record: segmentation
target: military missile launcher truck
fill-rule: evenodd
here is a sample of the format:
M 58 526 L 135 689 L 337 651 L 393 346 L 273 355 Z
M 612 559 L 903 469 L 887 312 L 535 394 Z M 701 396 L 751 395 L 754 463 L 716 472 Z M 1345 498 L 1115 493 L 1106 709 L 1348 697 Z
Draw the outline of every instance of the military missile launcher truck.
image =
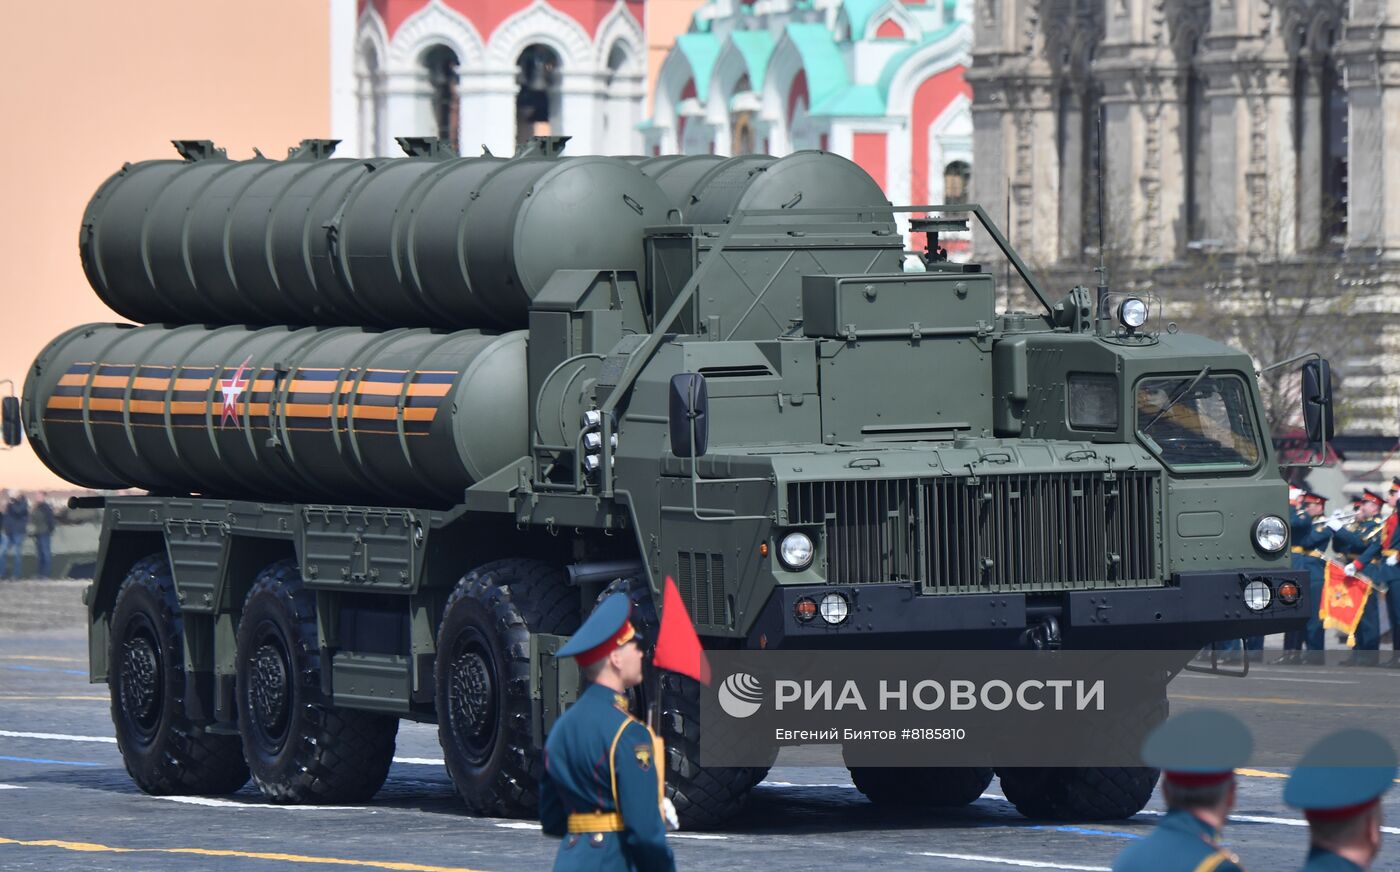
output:
M 253 780 L 273 802 L 365 801 L 390 768 L 399 719 L 436 723 L 450 776 L 471 810 L 488 815 L 533 815 L 544 734 L 579 689 L 572 663 L 551 657 L 602 592 L 628 590 L 642 624 L 654 624 L 663 580 L 672 576 L 706 646 L 717 649 L 1170 648 L 1189 654 L 1209 642 L 1299 627 L 1307 578 L 1289 570 L 1285 497 L 1249 357 L 1214 341 L 1158 327 L 1142 299 L 1104 300 L 1081 287 L 1053 300 L 1021 269 L 1042 311 L 996 312 L 997 282 L 978 265 L 947 263 L 935 240 L 979 208 L 920 207 L 911 227 L 928 235 L 923 272 L 906 272 L 899 214 L 863 170 L 835 155 L 634 158 L 564 157 L 550 140 L 514 159 L 460 158 L 433 140 L 405 140 L 401 159 L 334 159 L 332 141 L 306 141 L 284 160 L 231 160 L 205 140 L 176 142 L 181 158 L 126 165 L 96 192 L 81 223 L 80 255 L 94 290 L 131 324 L 88 324 L 61 334 L 40 353 L 26 380 L 21 416 L 34 450 L 55 473 L 82 487 L 147 491 L 98 499 L 104 519 L 96 579 L 89 589 L 91 680 L 108 683 L 118 744 L 132 778 L 151 794 L 222 794 Z M 732 816 L 764 770 L 705 767 L 697 757 L 697 685 L 666 674 L 658 683 L 669 789 L 686 824 L 704 826 Z M 1149 797 L 1156 772 L 1130 769 L 1003 770 L 1005 794 L 1030 815 L 1108 817 L 1134 814 Z M 894 780 L 857 768 L 856 781 L 875 801 L 949 803 L 976 798 L 993 771 L 936 769 Z M 990 223 L 989 236 L 1022 266 Z

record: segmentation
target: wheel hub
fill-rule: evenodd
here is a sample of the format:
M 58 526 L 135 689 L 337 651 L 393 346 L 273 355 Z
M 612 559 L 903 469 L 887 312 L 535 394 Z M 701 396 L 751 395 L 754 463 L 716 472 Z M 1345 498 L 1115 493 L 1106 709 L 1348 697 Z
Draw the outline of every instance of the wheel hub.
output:
M 122 654 L 120 695 L 123 707 L 138 726 L 149 731 L 158 722 L 160 713 L 158 703 L 161 687 L 161 666 L 159 657 L 150 639 L 142 635 L 124 641 Z
M 253 712 L 257 724 L 268 737 L 279 737 L 285 729 L 288 709 L 289 684 L 286 662 L 277 646 L 269 642 L 260 646 L 253 656 L 249 672 L 249 689 Z
M 494 686 L 489 665 L 478 651 L 469 650 L 461 653 L 454 661 L 449 689 L 451 716 L 458 735 L 470 755 L 479 758 L 489 754 L 492 734 L 494 730 Z

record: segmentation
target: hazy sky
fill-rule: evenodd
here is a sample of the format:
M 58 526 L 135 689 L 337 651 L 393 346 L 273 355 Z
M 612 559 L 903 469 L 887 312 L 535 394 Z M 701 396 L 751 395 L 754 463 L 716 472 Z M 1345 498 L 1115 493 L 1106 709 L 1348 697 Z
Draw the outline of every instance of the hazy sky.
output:
M 212 139 L 235 157 L 251 157 L 254 145 L 270 157 L 280 157 L 303 137 L 329 137 L 329 3 L 325 0 L 223 0 L 182 4 L 167 0 L 72 0 L 64 3 L 6 3 L 6 50 L 0 54 L 0 114 L 8 134 L 0 138 L 0 379 L 14 379 L 17 393 L 36 354 L 54 335 L 81 322 L 120 320 L 92 293 L 82 270 L 76 243 L 86 201 L 102 181 L 127 162 L 175 156 L 171 139 Z M 0 489 L 61 486 L 27 446 L 0 453 Z

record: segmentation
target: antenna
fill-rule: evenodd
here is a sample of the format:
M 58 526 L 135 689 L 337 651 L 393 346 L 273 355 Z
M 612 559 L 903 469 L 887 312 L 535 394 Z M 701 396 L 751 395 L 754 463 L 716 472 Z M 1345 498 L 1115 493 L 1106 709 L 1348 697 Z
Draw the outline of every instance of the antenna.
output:
M 1096 271 L 1100 277 L 1097 289 L 1097 317 L 1102 319 L 1109 291 L 1109 285 L 1105 249 L 1105 222 L 1103 164 L 1106 143 L 1103 132 L 1103 107 L 1101 99 L 1097 106 L 1097 135 L 1096 164 L 1098 207 L 1098 214 L 1097 218 L 1098 228 L 1099 265 Z

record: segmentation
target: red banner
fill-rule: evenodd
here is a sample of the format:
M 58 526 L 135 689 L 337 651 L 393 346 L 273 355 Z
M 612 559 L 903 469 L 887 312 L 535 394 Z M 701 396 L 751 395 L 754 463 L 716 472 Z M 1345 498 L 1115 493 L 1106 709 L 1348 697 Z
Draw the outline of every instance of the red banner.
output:
M 1353 637 L 1373 588 L 1372 582 L 1363 575 L 1347 576 L 1343 565 L 1328 559 L 1325 566 L 1325 578 L 1318 615 L 1325 627 L 1347 633 L 1349 646 L 1355 643 Z

